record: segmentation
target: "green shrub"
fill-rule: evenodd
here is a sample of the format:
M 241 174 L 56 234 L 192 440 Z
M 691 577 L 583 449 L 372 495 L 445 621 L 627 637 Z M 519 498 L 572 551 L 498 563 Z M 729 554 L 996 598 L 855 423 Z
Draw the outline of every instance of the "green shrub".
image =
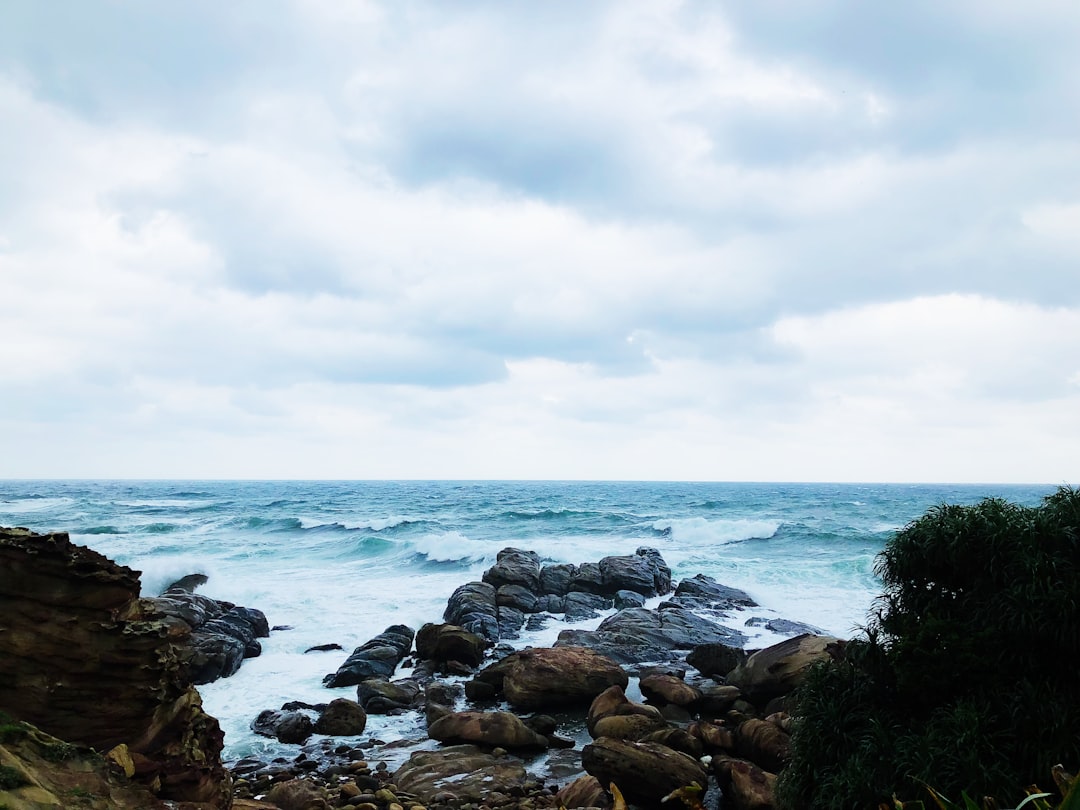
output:
M 8 791 L 16 789 L 30 784 L 21 772 L 13 767 L 0 765 L 0 790 Z
M 913 798 L 925 782 L 947 795 L 995 795 L 1009 802 L 1017 787 L 1042 779 L 1056 762 L 1080 763 L 1080 676 L 1075 663 L 1080 660 L 1080 491 L 1064 487 L 1032 509 L 991 498 L 971 507 L 944 505 L 932 509 L 897 534 L 879 556 L 877 570 L 885 588 L 862 639 L 850 642 L 845 660 L 817 667 L 793 698 L 796 717 L 791 764 L 781 776 L 778 796 L 789 807 L 824 808 L 873 807 L 893 796 Z

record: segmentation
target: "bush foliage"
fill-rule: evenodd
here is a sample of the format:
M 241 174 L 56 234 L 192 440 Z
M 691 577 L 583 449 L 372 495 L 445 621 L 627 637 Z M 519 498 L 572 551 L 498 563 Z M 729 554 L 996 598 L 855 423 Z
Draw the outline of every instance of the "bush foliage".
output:
M 817 667 L 794 696 L 793 760 L 780 778 L 779 795 L 785 806 L 803 808 L 872 808 L 894 796 L 915 798 L 922 782 L 951 795 L 995 796 L 1009 802 L 1024 785 L 1044 780 L 1056 762 L 1080 763 L 1080 519 L 1080 490 L 1064 487 L 1033 508 L 989 498 L 974 506 L 939 505 L 897 533 L 878 558 L 877 571 L 885 586 L 862 638 L 849 643 L 845 660 Z

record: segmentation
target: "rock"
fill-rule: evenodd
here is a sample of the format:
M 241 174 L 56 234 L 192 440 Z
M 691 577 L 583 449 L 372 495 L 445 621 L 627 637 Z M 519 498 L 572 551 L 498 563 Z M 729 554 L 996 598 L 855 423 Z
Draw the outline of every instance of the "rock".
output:
M 642 694 L 647 699 L 660 705 L 671 704 L 682 707 L 688 707 L 700 702 L 703 696 L 701 691 L 695 687 L 672 675 L 662 674 L 655 674 L 642 678 L 639 683 Z
M 415 680 L 407 679 L 392 682 L 379 678 L 363 680 L 357 687 L 357 701 L 364 711 L 371 714 L 382 715 L 397 710 L 413 708 L 418 704 L 422 688 Z
M 314 723 L 308 715 L 301 711 L 289 710 L 278 711 L 272 710 L 264 710 L 255 719 L 250 726 L 256 734 L 274 738 L 283 743 L 290 744 L 300 744 L 306 741 L 315 731 Z
M 519 632 L 525 623 L 525 614 L 521 611 L 511 607 L 506 606 L 498 608 L 498 625 L 501 638 L 506 639 L 515 639 L 519 637 Z
M 740 688 L 752 701 L 763 702 L 780 695 L 785 695 L 801 682 L 812 665 L 821 660 L 835 659 L 843 653 L 844 641 L 833 637 L 804 634 L 784 641 L 755 653 L 727 676 L 728 682 Z
M 584 775 L 563 787 L 557 792 L 555 797 L 558 807 L 574 810 L 578 808 L 606 808 L 610 806 L 611 800 L 604 788 L 594 776 Z
M 472 667 L 479 666 L 483 661 L 485 651 L 490 644 L 487 640 L 459 626 L 448 624 L 437 624 L 429 623 L 422 626 L 416 636 L 416 648 L 418 657 L 441 663 L 449 661 L 458 661 Z
M 713 578 L 699 574 L 693 577 L 681 580 L 675 591 L 675 597 L 687 599 L 706 603 L 710 608 L 723 610 L 746 607 L 756 607 L 757 603 L 744 591 L 719 584 Z
M 577 591 L 592 593 L 603 595 L 605 591 L 602 574 L 598 563 L 588 562 L 580 565 L 575 568 L 574 574 L 570 582 L 568 592 Z
M 324 686 L 337 687 L 356 685 L 362 681 L 374 677 L 389 678 L 411 648 L 414 635 L 413 629 L 403 625 L 393 625 L 363 645 L 356 648 L 335 673 L 326 676 L 323 680 Z
M 739 756 L 756 764 L 771 773 L 777 773 L 785 767 L 790 758 L 790 736 L 777 725 L 760 719 L 748 719 L 739 725 L 734 732 L 735 750 Z
M 725 808 L 729 804 L 735 810 L 772 810 L 775 806 L 774 796 L 776 776 L 745 760 L 731 759 L 713 759 L 713 766 L 725 798 Z
M 686 729 L 669 727 L 652 732 L 640 740 L 644 742 L 655 742 L 684 753 L 696 759 L 700 758 L 704 752 L 704 744 L 699 738 L 693 735 Z
M 439 798 L 440 805 L 452 801 L 459 805 L 470 802 L 479 803 L 496 793 L 507 795 L 522 791 L 528 777 L 521 761 L 512 757 L 497 757 L 471 745 L 461 745 L 434 751 L 415 752 L 393 775 L 393 783 L 427 805 L 434 804 L 439 794 L 447 794 Z
M 606 618 L 595 631 L 582 631 L 568 630 L 561 632 L 555 647 L 569 645 L 590 647 L 622 663 L 637 663 L 678 659 L 677 651 L 690 649 L 703 643 L 719 643 L 740 644 L 746 639 L 742 634 L 697 615 L 688 609 L 667 603 L 656 611 L 643 608 L 628 608 Z
M 232 636 L 220 633 L 195 631 L 190 636 L 191 655 L 188 662 L 186 675 L 194 684 L 199 685 L 210 683 L 224 677 L 228 677 L 238 671 L 245 657 L 245 647 L 242 641 Z
M 500 640 L 496 594 L 496 587 L 486 582 L 471 582 L 457 588 L 450 597 L 443 617 L 446 622 L 460 627 L 492 642 Z
M 624 689 L 628 682 L 628 676 L 616 662 L 592 650 L 579 647 L 565 647 L 528 649 L 513 653 L 477 674 L 477 680 L 489 682 L 503 693 L 506 700 L 516 708 L 528 710 L 587 703 L 610 686 L 615 684 Z
M 487 570 L 483 575 L 483 581 L 492 585 L 496 588 L 506 585 L 516 585 L 521 586 L 530 592 L 536 592 L 539 586 L 540 566 L 540 559 L 536 552 L 513 548 L 505 548 L 498 553 L 496 564 Z
M 539 598 L 535 593 L 520 585 L 502 585 L 496 590 L 497 607 L 511 607 L 525 613 L 534 613 L 538 611 Z
M 706 721 L 699 721 L 690 724 L 687 729 L 689 734 L 702 742 L 704 750 L 708 752 L 723 752 L 730 753 L 734 751 L 734 739 L 733 732 L 728 728 Z
M 305 650 L 304 653 L 317 652 L 321 652 L 343 650 L 342 645 L 335 643 L 330 643 L 313 646 Z
M 618 590 L 614 596 L 614 607 L 620 610 L 625 608 L 638 607 L 643 607 L 646 600 L 644 596 L 634 591 L 628 590 Z
M 301 779 L 293 779 L 275 784 L 266 794 L 266 800 L 281 810 L 324 810 L 330 806 L 326 799 L 325 791 L 312 782 Z
M 225 808 L 231 795 L 230 779 L 220 759 L 223 736 L 216 720 L 207 715 L 186 671 L 191 631 L 186 621 L 162 613 L 152 600 L 139 599 L 139 574 L 87 548 L 72 544 L 66 533 L 38 535 L 23 529 L 0 529 L 0 612 L 5 629 L 0 634 L 0 709 L 60 740 L 105 751 L 126 743 L 133 760 L 144 764 L 134 779 L 160 798 Z
M 788 635 L 810 634 L 821 635 L 826 635 L 825 631 L 804 623 L 781 618 L 767 619 L 763 617 L 752 617 L 745 622 L 746 626 L 754 627 L 759 626 L 776 633 Z
M 702 698 L 697 709 L 703 714 L 714 716 L 719 716 L 730 709 L 736 701 L 743 697 L 740 689 L 731 685 L 705 684 L 698 687 L 702 694 Z
M 547 738 L 527 727 L 521 719 L 509 712 L 487 712 L 468 711 L 447 713 L 428 726 L 428 736 L 441 742 L 476 743 L 512 749 L 547 749 L 548 743 Z
M 586 723 L 588 731 L 593 738 L 608 737 L 625 740 L 637 740 L 655 731 L 667 728 L 667 723 L 656 708 L 630 701 L 620 686 L 611 686 L 593 700 L 588 711 Z
M 366 726 L 367 714 L 359 703 L 343 698 L 339 698 L 330 702 L 326 708 L 320 714 L 314 726 L 315 733 L 336 736 L 356 736 L 362 734 Z
M 574 591 L 567 594 L 564 599 L 563 608 L 566 621 L 578 621 L 598 617 L 600 611 L 612 608 L 612 600 L 600 595 Z
M 630 804 L 659 808 L 662 799 L 674 790 L 696 783 L 705 788 L 707 775 L 701 764 L 688 755 L 655 742 L 631 742 L 602 738 L 584 747 L 582 754 L 582 764 L 586 771 L 597 778 L 601 784 L 615 783 Z
M 687 663 L 696 668 L 703 676 L 725 676 L 746 660 L 748 653 L 743 649 L 722 643 L 697 644 L 686 658 Z
M 655 596 L 671 592 L 671 572 L 658 551 L 650 548 L 639 548 L 634 555 L 620 556 L 612 556 L 604 558 L 598 564 L 602 586 L 608 594 L 612 595 L 621 589 L 634 591 L 647 597 Z
M 556 564 L 545 566 L 541 570 L 538 590 L 542 594 L 564 596 L 569 592 L 571 583 L 577 572 L 577 567 L 569 564 Z

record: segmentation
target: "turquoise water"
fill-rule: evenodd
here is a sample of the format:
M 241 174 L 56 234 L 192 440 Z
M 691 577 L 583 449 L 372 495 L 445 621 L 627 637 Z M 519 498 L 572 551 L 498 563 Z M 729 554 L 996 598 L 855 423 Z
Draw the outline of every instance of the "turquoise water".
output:
M 579 563 L 652 545 L 661 551 L 677 578 L 702 573 L 749 592 L 763 607 L 732 619 L 757 647 L 772 640 L 768 633 L 742 626 L 751 616 L 784 616 L 848 637 L 861 625 L 878 590 L 873 560 L 891 534 L 936 503 L 971 503 L 990 495 L 1034 505 L 1054 486 L 693 483 L 480 482 L 0 481 L 0 525 L 69 532 L 74 539 L 142 572 L 144 594 L 153 595 L 181 576 L 198 571 L 211 577 L 202 592 L 265 611 L 272 625 L 289 625 L 265 641 L 263 657 L 249 660 L 235 677 L 201 688 L 208 707 L 223 722 L 228 756 L 273 752 L 271 742 L 253 736 L 247 726 L 258 711 L 295 699 L 316 702 L 339 696 L 321 686 L 322 675 L 336 668 L 345 654 L 304 655 L 308 647 L 334 641 L 349 651 L 392 623 L 419 624 L 440 620 L 446 599 L 457 585 L 479 577 L 501 548 L 511 545 L 535 550 L 548 561 Z M 556 622 L 551 630 L 523 641 L 548 644 L 563 626 Z

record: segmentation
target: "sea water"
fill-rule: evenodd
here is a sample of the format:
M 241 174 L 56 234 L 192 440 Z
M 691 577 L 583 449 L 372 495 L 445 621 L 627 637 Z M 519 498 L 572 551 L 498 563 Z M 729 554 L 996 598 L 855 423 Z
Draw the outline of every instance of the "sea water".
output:
M 1034 506 L 1054 486 L 689 483 L 322 481 L 0 481 L 0 525 L 69 533 L 73 539 L 141 572 L 143 595 L 156 595 L 184 574 L 203 573 L 209 578 L 200 593 L 264 611 L 276 630 L 263 642 L 262 656 L 247 660 L 236 675 L 199 688 L 207 708 L 224 727 L 227 759 L 296 753 L 249 731 L 251 720 L 261 711 L 295 699 L 315 704 L 355 693 L 353 689 L 328 690 L 320 683 L 353 649 L 394 623 L 417 627 L 441 619 L 448 597 L 457 586 L 480 577 L 504 546 L 533 549 L 548 563 L 582 563 L 651 546 L 661 551 L 676 579 L 701 573 L 748 592 L 761 606 L 732 616 L 730 624 L 750 636 L 749 646 L 764 646 L 777 638 L 745 622 L 756 617 L 794 619 L 841 637 L 851 637 L 864 624 L 881 587 L 874 573 L 874 559 L 894 532 L 937 503 L 972 503 L 991 495 Z M 372 718 L 367 731 L 387 741 L 421 731 L 400 718 Z M 547 629 L 524 637 L 518 644 L 550 644 L 566 625 L 554 620 Z M 307 653 L 313 645 L 339 643 L 344 651 Z M 588 630 L 600 619 L 573 625 Z

